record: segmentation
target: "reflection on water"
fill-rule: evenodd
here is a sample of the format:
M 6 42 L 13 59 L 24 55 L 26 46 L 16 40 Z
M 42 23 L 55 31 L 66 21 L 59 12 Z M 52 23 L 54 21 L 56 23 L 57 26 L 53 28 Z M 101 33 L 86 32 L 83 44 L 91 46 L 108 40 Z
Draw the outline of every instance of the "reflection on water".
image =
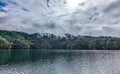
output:
M 53 50 L 18 50 L 0 50 L 0 74 L 119 74 L 120 72 L 120 51 L 88 51 L 86 50 L 80 51 L 74 50 L 76 51 L 72 51 L 66 50 L 68 51 L 60 50 L 57 51 Z

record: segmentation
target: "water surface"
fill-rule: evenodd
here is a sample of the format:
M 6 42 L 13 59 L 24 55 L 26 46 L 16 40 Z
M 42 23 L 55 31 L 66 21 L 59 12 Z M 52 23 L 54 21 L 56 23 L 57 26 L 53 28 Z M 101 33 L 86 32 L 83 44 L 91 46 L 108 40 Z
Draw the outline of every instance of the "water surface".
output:
M 0 50 L 0 74 L 120 74 L 120 51 L 110 51 L 108 50 L 104 51 L 84 50 Z

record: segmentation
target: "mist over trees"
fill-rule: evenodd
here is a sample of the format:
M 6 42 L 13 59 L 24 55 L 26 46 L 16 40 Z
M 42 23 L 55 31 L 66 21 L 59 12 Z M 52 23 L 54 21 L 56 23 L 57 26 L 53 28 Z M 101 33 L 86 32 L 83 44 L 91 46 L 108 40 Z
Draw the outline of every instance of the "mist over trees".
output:
M 67 49 L 76 50 L 74 49 L 83 50 L 119 50 L 120 48 L 120 38 L 112 37 L 105 37 L 103 36 L 99 37 L 83 36 L 79 36 L 81 35 L 76 36 L 68 34 L 66 34 L 63 36 L 57 36 L 53 34 L 46 33 L 42 34 L 37 33 L 31 34 L 26 33 L 22 32 L 10 31 L 0 30 L 0 49 Z

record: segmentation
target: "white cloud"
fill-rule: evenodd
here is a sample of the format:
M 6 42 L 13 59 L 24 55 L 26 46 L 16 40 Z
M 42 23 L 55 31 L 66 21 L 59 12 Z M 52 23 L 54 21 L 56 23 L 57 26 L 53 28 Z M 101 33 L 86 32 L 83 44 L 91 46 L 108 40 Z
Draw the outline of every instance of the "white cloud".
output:
M 7 14 L 5 13 L 9 19 L 6 19 L 9 21 L 6 21 L 6 25 L 12 25 L 10 26 L 19 28 L 19 30 L 26 32 L 32 33 L 35 32 L 43 32 L 54 33 L 60 35 L 66 33 L 74 34 L 75 35 L 79 34 L 80 35 L 90 35 L 94 36 L 105 35 L 116 36 L 120 36 L 119 31 L 118 33 L 120 26 L 120 9 L 119 0 L 118 2 L 114 0 L 77 0 L 74 1 L 70 0 L 49 0 L 49 2 L 46 1 L 48 0 L 24 0 L 26 1 L 20 0 L 14 0 L 18 5 L 7 2 L 10 0 L 6 0 L 6 2 L 9 4 L 5 7 L 8 11 Z M 107 28 L 111 29 L 111 32 L 108 32 Z M 2 11 L 1 13 L 3 17 L 3 15 Z M 14 30 L 18 30 L 15 28 L 14 28 Z M 110 28 L 113 27 L 115 27 L 114 28 Z M 117 34 L 115 33 L 116 31 L 117 33 Z M 113 26 L 118 26 L 116 27 Z M 116 29 L 118 30 L 113 30 Z M 0 23 L 2 24 L 4 23 Z
M 2 12 L 0 12 L 0 17 L 4 17 L 8 16 L 6 13 Z

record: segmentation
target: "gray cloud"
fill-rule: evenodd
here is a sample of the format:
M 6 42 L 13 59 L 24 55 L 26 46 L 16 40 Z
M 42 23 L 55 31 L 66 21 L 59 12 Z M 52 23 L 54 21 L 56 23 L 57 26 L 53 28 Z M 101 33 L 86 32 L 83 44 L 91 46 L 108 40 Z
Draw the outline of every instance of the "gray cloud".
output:
M 120 8 L 120 1 L 118 0 L 119 1 L 114 1 L 114 2 L 108 5 L 108 7 L 105 7 L 104 12 L 109 12 L 115 9 L 116 9 Z
M 105 8 L 104 11 L 106 13 L 107 13 L 113 17 L 118 18 L 116 17 L 120 18 L 120 0 L 116 1 L 115 1 L 109 5 L 107 5 L 109 6 Z
M 0 24 L 3 24 L 7 22 L 8 18 L 6 17 L 0 17 Z
M 82 2 L 77 4 L 75 8 L 69 8 L 72 7 L 68 5 L 68 1 L 66 0 L 24 0 L 26 1 L 20 0 L 12 0 L 12 4 L 9 0 L 4 0 L 8 5 L 3 8 L 7 10 L 8 10 L 7 15 L 8 15 L 7 18 L 3 17 L 0 18 L 0 23 L 2 27 L 4 24 L 5 29 L 11 30 L 9 29 L 11 29 L 18 30 L 30 33 L 38 32 L 41 33 L 51 33 L 55 34 L 60 35 L 67 33 L 73 34 L 76 35 L 84 35 L 99 36 L 103 35 L 112 36 L 120 36 L 119 32 L 120 24 L 120 1 L 110 0 L 85 0 Z M 9 24 L 9 28 L 7 28 L 8 26 Z M 7 19 L 8 18 L 10 19 Z

